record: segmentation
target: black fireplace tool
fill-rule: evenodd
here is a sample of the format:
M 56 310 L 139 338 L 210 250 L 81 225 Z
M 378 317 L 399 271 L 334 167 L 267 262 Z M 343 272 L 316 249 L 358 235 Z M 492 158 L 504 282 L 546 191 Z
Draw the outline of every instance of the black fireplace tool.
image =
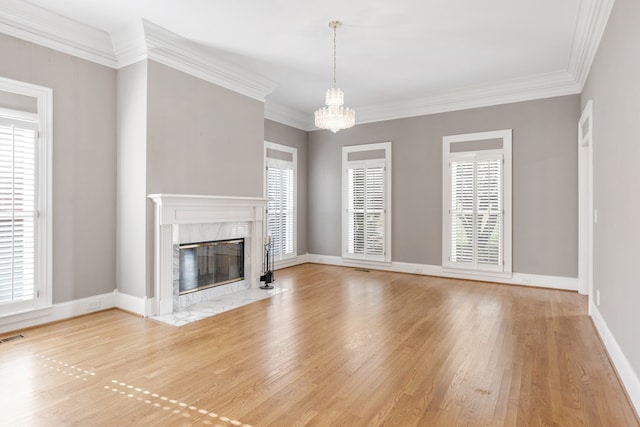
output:
M 275 288 L 271 285 L 275 280 L 273 269 L 273 264 L 274 262 L 272 252 L 272 244 L 271 237 L 269 234 L 265 239 L 264 247 L 264 251 L 263 268 L 264 274 L 260 276 L 260 281 L 265 282 L 264 285 L 260 286 L 261 289 L 269 290 Z

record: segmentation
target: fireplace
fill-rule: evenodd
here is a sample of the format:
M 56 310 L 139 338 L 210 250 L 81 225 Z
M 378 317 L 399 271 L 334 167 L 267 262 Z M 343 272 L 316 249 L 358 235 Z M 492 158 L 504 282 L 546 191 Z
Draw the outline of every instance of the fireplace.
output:
M 239 239 L 219 240 L 214 241 L 193 243 L 179 245 L 179 296 L 189 293 L 244 280 L 244 238 Z
M 258 288 L 263 251 L 264 217 L 267 200 L 263 198 L 164 194 L 153 194 L 148 197 L 154 201 L 154 297 L 148 304 L 147 315 L 163 315 L 178 311 L 192 304 L 247 289 Z M 244 249 L 237 249 L 243 258 L 243 262 L 228 261 L 228 266 L 242 265 L 242 279 L 235 280 L 235 274 L 224 280 L 233 280 L 224 284 L 204 285 L 207 289 L 182 293 L 179 288 L 180 274 L 180 248 L 197 242 L 232 241 L 243 240 Z

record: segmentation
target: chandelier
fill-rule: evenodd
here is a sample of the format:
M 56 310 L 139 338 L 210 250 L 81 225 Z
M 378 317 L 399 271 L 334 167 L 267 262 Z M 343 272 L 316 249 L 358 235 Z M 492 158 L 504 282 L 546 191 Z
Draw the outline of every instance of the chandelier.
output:
M 355 122 L 355 111 L 351 108 L 343 106 L 344 102 L 344 93 L 340 89 L 336 87 L 336 29 L 343 24 L 339 21 L 331 21 L 329 25 L 333 30 L 334 35 L 333 48 L 333 88 L 327 90 L 325 102 L 327 106 L 319 109 L 315 112 L 315 125 L 319 128 L 324 129 L 328 129 L 335 133 L 342 129 L 346 129 L 354 126 Z

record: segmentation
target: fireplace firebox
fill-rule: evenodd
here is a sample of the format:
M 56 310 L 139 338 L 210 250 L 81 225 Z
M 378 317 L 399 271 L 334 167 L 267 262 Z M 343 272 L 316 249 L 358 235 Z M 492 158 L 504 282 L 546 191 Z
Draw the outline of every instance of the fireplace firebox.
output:
M 179 245 L 179 291 L 180 295 L 202 290 L 242 280 L 244 279 L 244 238 L 184 244 Z

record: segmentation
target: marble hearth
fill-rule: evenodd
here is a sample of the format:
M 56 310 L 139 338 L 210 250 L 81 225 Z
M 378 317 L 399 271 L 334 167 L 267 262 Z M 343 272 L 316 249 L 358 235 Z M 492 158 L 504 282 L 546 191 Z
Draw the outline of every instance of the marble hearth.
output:
M 162 194 L 153 194 L 148 197 L 153 200 L 155 205 L 154 246 L 154 273 L 155 315 L 165 315 L 182 310 L 190 305 L 236 292 L 258 289 L 260 284 L 259 279 L 261 272 L 262 246 L 264 231 L 264 213 L 267 199 L 257 198 Z M 179 244 L 237 238 L 245 238 L 245 280 L 185 295 L 178 295 L 178 286 L 179 262 L 176 256 Z

